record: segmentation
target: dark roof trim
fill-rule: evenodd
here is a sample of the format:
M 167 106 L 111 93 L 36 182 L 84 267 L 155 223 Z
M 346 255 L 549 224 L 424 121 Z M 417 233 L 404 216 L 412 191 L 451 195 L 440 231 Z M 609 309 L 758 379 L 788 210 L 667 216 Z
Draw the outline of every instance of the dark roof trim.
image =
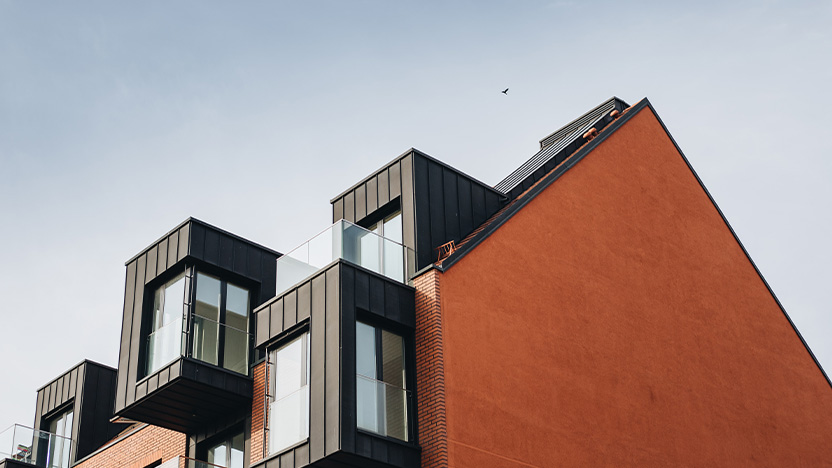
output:
M 831 388 L 832 381 L 803 337 L 759 269 L 714 199 L 711 195 L 683 152 L 648 99 L 644 98 L 621 117 L 615 121 L 597 137 L 545 177 L 525 195 L 519 198 L 474 238 L 464 244 L 446 259 L 438 269 L 443 272 L 447 270 L 467 254 L 564 173 L 576 164 L 631 118 L 645 108 L 649 108 L 658 121 L 691 172 L 719 214 L 725 224 L 759 277 L 824 377 Z
M 110 366 L 99 363 L 88 359 L 85 359 L 80 362 L 59 375 L 59 376 L 51 380 L 47 383 L 36 390 L 36 392 L 39 392 L 53 383 L 62 378 L 67 374 L 80 367 L 85 364 L 89 365 L 93 365 L 98 367 L 117 372 L 117 369 Z
M 189 223 L 197 223 L 230 237 L 240 240 L 252 246 L 276 255 L 279 257 L 283 255 L 279 252 L 274 250 L 222 229 L 193 217 L 188 217 L 187 219 L 177 225 L 162 236 L 157 239 L 137 254 L 125 262 L 125 266 L 130 264 L 170 235 L 184 226 Z
M 418 155 L 438 164 L 480 185 L 486 189 L 504 198 L 506 195 L 502 192 L 487 184 L 451 166 L 446 163 L 435 158 L 415 148 L 411 148 L 359 181 L 330 200 L 331 204 L 340 199 L 382 171 L 411 154 Z
M 507 208 L 470 240 L 462 245 L 441 263 L 443 264 L 437 268 L 444 272 L 451 267 L 507 221 L 540 193 L 593 150 L 625 123 L 646 106 L 648 102 L 646 98 L 631 108 L 619 118 L 608 125 L 606 129 L 543 178 L 525 194 L 515 199 Z

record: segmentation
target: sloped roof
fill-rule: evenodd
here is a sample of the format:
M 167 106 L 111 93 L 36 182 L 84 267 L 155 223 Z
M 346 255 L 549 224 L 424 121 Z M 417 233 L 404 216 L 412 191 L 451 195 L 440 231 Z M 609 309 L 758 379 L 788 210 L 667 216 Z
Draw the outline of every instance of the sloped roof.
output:
M 495 189 L 507 194 L 511 200 L 527 189 L 586 142 L 582 136 L 593 127 L 600 130 L 613 120 L 609 117 L 612 110 L 622 111 L 630 106 L 625 102 L 617 97 L 612 97 L 548 136 L 540 140 L 540 151 L 533 156 L 496 185 Z

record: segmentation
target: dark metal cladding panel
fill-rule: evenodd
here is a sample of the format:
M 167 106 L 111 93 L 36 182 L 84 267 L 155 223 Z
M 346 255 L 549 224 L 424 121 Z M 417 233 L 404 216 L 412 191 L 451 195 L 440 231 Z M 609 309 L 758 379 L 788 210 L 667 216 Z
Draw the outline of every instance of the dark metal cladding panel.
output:
M 398 287 L 399 309 L 401 312 L 401 318 L 399 322 L 415 328 L 416 324 L 415 313 L 416 308 L 415 291 Z
M 154 391 L 158 388 L 159 384 L 158 374 L 155 374 L 146 380 L 147 384 L 147 389 L 148 393 L 152 393 Z
M 142 255 L 137 260 L 136 275 L 137 279 L 135 287 L 132 326 L 130 342 L 130 353 L 128 367 L 128 379 L 127 392 L 125 402 L 128 406 L 135 401 L 135 383 L 140 363 L 141 335 L 144 292 L 144 284 L 137 278 L 143 278 L 145 273 L 146 261 L 146 256 Z
M 340 384 L 341 380 L 340 369 L 341 356 L 340 329 L 340 299 L 339 294 L 340 284 L 339 273 L 341 268 L 330 268 L 326 273 L 326 336 L 325 351 L 326 355 L 325 382 L 325 453 L 329 455 L 340 450 Z
M 369 275 L 369 295 L 370 297 L 369 312 L 380 316 L 384 316 L 384 308 L 385 304 L 384 293 L 384 281 L 374 275 Z
M 247 245 L 243 242 L 235 239 L 233 242 L 234 249 L 233 260 L 233 271 L 242 275 L 249 276 L 246 266 L 247 256 Z
M 168 236 L 168 252 L 167 265 L 172 266 L 178 259 L 179 237 L 179 231 L 175 231 Z
M 332 221 L 333 223 L 343 218 L 344 218 L 344 202 L 343 197 L 333 202 L 333 217 Z
M 449 169 L 443 168 L 443 193 L 445 221 L 445 241 L 439 244 L 452 240 L 457 242 L 460 240 L 459 219 L 458 214 L 459 210 L 457 180 L 458 175 Z
M 205 236 L 204 255 L 203 260 L 208 263 L 215 265 L 219 265 L 220 238 L 219 233 L 210 229 L 206 229 Z
M 283 329 L 285 330 L 291 327 L 296 323 L 297 311 L 297 290 L 292 290 L 283 297 L 284 308 L 283 311 Z
M 269 337 L 271 338 L 276 336 L 283 332 L 283 317 L 284 305 L 283 298 L 282 298 L 269 305 L 270 315 L 270 326 Z
M 147 259 L 146 272 L 144 280 L 145 284 L 151 281 L 156 277 L 157 273 L 157 247 L 155 246 L 146 251 Z
M 168 248 L 168 238 L 163 238 L 157 245 L 158 250 L 157 257 L 157 276 L 166 270 L 167 266 Z
M 42 390 L 43 396 L 41 402 L 41 406 L 40 411 L 41 415 L 48 413 L 49 409 L 49 387 L 47 386 Z
M 326 311 L 326 275 L 319 275 L 312 279 L 312 315 L 310 327 L 311 352 L 310 359 L 310 428 L 309 432 L 310 444 L 310 462 L 314 462 L 324 457 L 325 453 L 325 396 L 324 392 L 325 386 L 325 362 L 326 356 L 325 337 L 326 329 L 325 325 Z
M 397 161 L 391 165 L 388 169 L 388 180 L 389 184 L 390 200 L 394 199 L 401 194 L 401 161 Z
M 171 381 L 177 377 L 183 376 L 182 359 L 178 359 L 172 363 L 169 367 L 168 365 Z
M 487 190 L 486 195 L 486 216 L 487 218 L 491 216 L 497 212 L 501 208 L 500 203 L 500 199 L 497 194 L 496 194 Z
M 445 228 L 444 200 L 443 191 L 444 187 L 443 180 L 443 168 L 436 163 L 430 162 L 428 166 L 429 180 L 428 194 L 430 209 L 430 251 L 433 258 L 437 257 L 434 249 L 446 242 L 447 238 Z
M 61 402 L 58 396 L 57 385 L 58 381 L 53 381 L 50 385 L 49 411 L 53 411 Z
M 378 206 L 382 206 L 390 201 L 389 179 L 388 170 L 383 170 L 378 174 L 377 179 L 377 200 Z
M 371 213 L 375 211 L 378 207 L 377 181 L 378 175 L 369 179 L 365 184 L 366 190 L 365 197 L 366 195 L 366 201 L 367 213 Z
M 351 267 L 342 264 L 340 277 L 341 285 L 340 289 L 341 319 L 341 346 L 342 350 L 341 363 L 341 413 L 340 417 L 341 445 L 341 450 L 349 452 L 355 452 L 356 410 L 356 340 L 355 336 L 356 332 L 356 293 L 358 289 L 357 276 L 362 273 Z M 366 291 L 369 282 L 364 282 Z
M 64 385 L 63 378 L 60 378 L 55 382 L 56 386 L 56 397 L 55 402 L 56 400 L 55 407 L 62 405 L 65 401 L 64 396 Z
M 191 232 L 190 251 L 192 256 L 199 259 L 203 259 L 205 255 L 205 241 L 206 227 L 198 223 L 191 223 Z
M 147 394 L 147 389 L 148 383 L 146 379 L 145 381 L 139 382 L 135 387 L 135 400 L 140 400 L 146 396 Z
M 75 398 L 77 394 L 78 376 L 79 371 L 77 367 L 71 371 L 69 375 L 70 377 L 70 382 L 69 389 L 68 398 Z M 113 375 L 113 379 L 115 380 L 115 375 Z
M 295 462 L 294 451 L 288 451 L 288 452 L 280 456 L 280 467 L 296 467 Z
M 355 213 L 355 203 L 354 196 L 353 192 L 348 192 L 344 197 L 344 219 L 351 222 L 356 222 Z
M 401 160 L 401 202 L 402 216 L 403 244 L 413 250 L 416 246 L 414 203 L 414 187 L 413 166 L 415 157 L 411 154 Z
M 363 183 L 354 189 L 355 199 L 355 219 L 360 220 L 364 218 L 367 213 L 366 196 L 366 188 Z
M 374 437 L 372 440 L 372 453 L 374 459 L 386 463 L 388 462 L 387 442 Z
M 367 311 L 370 309 L 370 288 L 369 290 L 370 275 L 362 270 L 352 269 L 350 270 L 355 272 L 353 296 L 354 298 L 354 307 Z
M 309 464 L 309 444 L 305 444 L 300 446 L 295 449 L 295 457 L 296 467 L 304 467 Z
M 274 297 L 276 292 L 276 261 L 277 257 L 273 255 L 261 254 L 261 277 L 260 300 L 260 304 Z
M 260 311 L 255 314 L 255 347 L 260 347 L 269 340 L 269 309 L 267 308 Z
M 472 232 L 475 228 L 472 217 L 471 181 L 463 177 L 458 177 L 457 184 L 457 189 L 459 208 L 459 223 L 460 237 L 464 238 Z
M 246 262 L 245 269 L 249 277 L 258 278 L 262 279 L 261 258 L 263 255 L 259 250 L 253 247 L 248 247 L 247 250 L 245 262 Z M 252 302 L 254 302 L 253 298 Z
M 297 313 L 295 319 L 295 323 L 298 323 L 307 318 L 311 315 L 311 283 L 307 282 L 299 287 L 297 291 Z
M 383 282 L 384 294 L 384 316 L 394 321 L 398 322 L 402 322 L 402 312 L 399 308 L 400 303 L 399 300 L 400 287 L 385 281 Z
M 219 241 L 220 248 L 219 257 L 219 261 L 218 265 L 222 268 L 227 270 L 231 270 L 233 265 L 233 239 L 226 236 L 220 235 L 220 243 Z
M 355 453 L 368 458 L 372 458 L 372 441 L 371 437 L 361 432 L 357 432 L 356 437 L 356 448 Z
M 477 184 L 472 184 L 472 201 L 473 223 L 475 229 L 485 222 L 488 218 L 486 214 L 485 189 Z
M 188 255 L 189 251 L 190 235 L 190 226 L 194 223 L 190 222 L 183 225 L 179 230 L 179 243 L 177 255 L 177 261 L 184 259 L 184 257 Z
M 416 243 L 417 261 L 416 270 L 423 268 L 432 263 L 435 259 L 435 255 L 431 249 L 431 240 L 430 235 L 431 229 L 430 206 L 428 194 L 429 192 L 429 179 L 428 162 L 425 158 L 416 156 L 414 159 L 414 193 L 419 195 L 415 197 L 414 211 Z
M 157 375 L 158 377 L 158 386 L 161 387 L 167 384 L 170 380 L 170 367 L 166 367 L 159 371 Z
M 133 303 L 135 288 L 135 279 L 137 262 L 133 261 L 126 266 L 125 294 L 123 315 L 122 330 L 120 345 L 115 410 L 119 411 L 125 407 L 125 400 L 128 383 L 128 374 L 130 347 L 130 340 L 132 329 Z

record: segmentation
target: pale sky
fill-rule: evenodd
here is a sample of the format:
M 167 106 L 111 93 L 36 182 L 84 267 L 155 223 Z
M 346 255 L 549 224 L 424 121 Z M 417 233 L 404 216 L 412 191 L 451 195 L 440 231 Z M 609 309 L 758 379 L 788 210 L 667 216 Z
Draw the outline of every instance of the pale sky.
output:
M 86 357 L 115 367 L 119 345 L 126 260 L 190 215 L 277 250 L 286 252 L 330 224 L 329 199 L 412 146 L 493 185 L 536 152 L 539 140 L 614 94 L 632 104 L 648 96 L 822 365 L 832 372 L 832 219 L 832 140 L 826 136 L 832 119 L 831 2 L 772 1 L 656 2 L 489 1 L 445 2 L 360 1 L 142 2 L 79 1 L 54 3 L 0 0 L 0 353 L 0 429 L 17 422 L 32 425 L 36 390 Z

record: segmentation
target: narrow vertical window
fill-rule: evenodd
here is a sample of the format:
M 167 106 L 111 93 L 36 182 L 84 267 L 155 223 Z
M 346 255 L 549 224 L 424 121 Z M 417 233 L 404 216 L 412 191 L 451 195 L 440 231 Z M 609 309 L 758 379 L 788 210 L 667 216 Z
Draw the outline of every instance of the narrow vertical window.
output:
M 71 409 L 55 417 L 49 422 L 49 432 L 55 435 L 50 437 L 49 444 L 49 452 L 47 458 L 49 468 L 68 468 L 70 465 L 70 459 L 72 444 L 71 439 L 74 414 Z
M 231 468 L 245 468 L 245 443 L 244 434 L 241 432 L 216 443 L 207 450 L 207 460 L 208 464 L 218 467 Z M 195 464 L 199 468 L 201 463 L 197 461 Z
M 203 273 L 196 273 L 196 298 L 193 315 L 192 357 L 243 374 L 248 374 L 249 339 L 248 328 L 250 303 L 248 290 Z
M 271 373 L 270 377 L 269 430 L 269 454 L 278 453 L 293 445 L 306 440 L 309 434 L 309 347 L 308 332 L 270 353 Z
M 407 412 L 407 400 L 404 341 L 401 336 L 357 321 L 356 325 L 357 417 L 357 426 L 362 429 L 406 441 L 409 435 Z
M 153 313 L 150 333 L 147 342 L 147 357 L 146 376 L 151 374 L 182 354 L 182 338 L 186 289 L 185 273 L 183 272 L 173 279 L 155 291 Z

